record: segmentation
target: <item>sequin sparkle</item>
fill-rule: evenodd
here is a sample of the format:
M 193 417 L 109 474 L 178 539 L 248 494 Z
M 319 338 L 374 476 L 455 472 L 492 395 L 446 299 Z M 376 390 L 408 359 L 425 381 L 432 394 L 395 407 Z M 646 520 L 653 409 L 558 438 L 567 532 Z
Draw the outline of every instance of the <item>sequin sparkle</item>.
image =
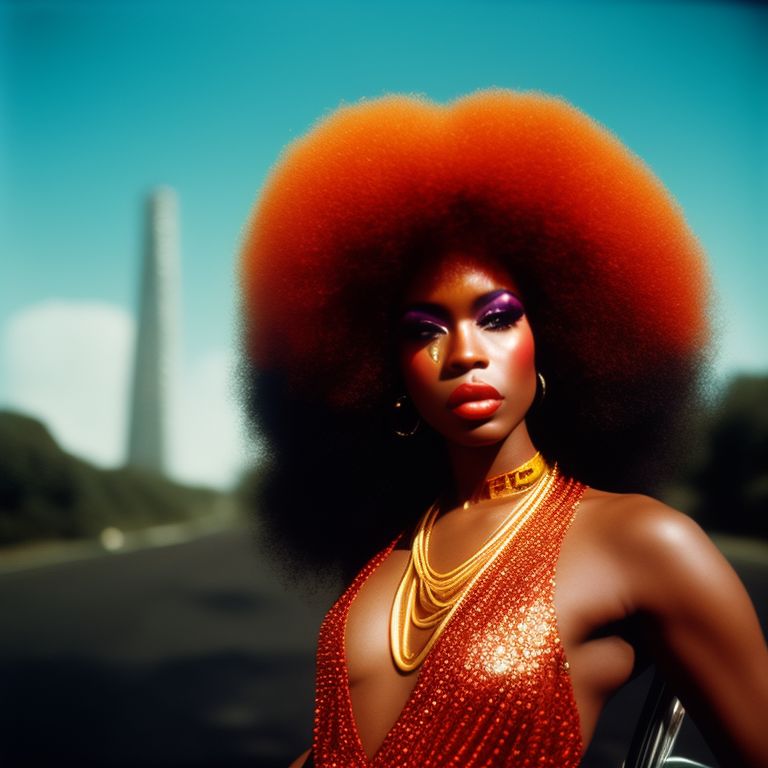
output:
M 560 477 L 535 514 L 486 569 L 463 600 L 423 664 L 417 682 L 400 715 L 372 759 L 365 754 L 357 732 L 349 696 L 349 685 L 344 653 L 344 629 L 349 608 L 363 583 L 391 552 L 393 544 L 371 560 L 329 612 L 321 628 L 318 644 L 316 698 L 313 752 L 316 768 L 435 768 L 445 766 L 494 768 L 498 766 L 570 768 L 578 765 L 583 751 L 579 722 L 565 656 L 557 630 L 553 600 L 555 568 L 562 541 L 585 488 L 580 483 Z

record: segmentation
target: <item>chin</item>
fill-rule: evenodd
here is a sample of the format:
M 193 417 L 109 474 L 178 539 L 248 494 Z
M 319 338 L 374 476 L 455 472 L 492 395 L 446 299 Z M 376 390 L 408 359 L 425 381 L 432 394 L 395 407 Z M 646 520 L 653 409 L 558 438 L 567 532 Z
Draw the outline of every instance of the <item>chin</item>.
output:
M 496 425 L 488 422 L 470 426 L 462 430 L 452 430 L 449 435 L 443 431 L 443 437 L 449 442 L 466 447 L 485 447 L 498 444 L 504 441 L 511 433 L 511 431 L 502 430 Z

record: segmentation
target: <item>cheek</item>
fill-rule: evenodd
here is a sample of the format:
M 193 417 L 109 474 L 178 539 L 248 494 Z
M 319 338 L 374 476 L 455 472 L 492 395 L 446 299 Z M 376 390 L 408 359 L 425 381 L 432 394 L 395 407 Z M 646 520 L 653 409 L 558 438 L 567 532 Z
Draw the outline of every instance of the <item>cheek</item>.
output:
M 519 338 L 513 348 L 510 350 L 508 364 L 509 362 L 510 373 L 524 374 L 535 369 L 535 347 L 532 335 L 530 333 L 526 333 Z
M 525 331 L 505 339 L 502 347 L 497 350 L 496 364 L 498 369 L 510 384 L 522 385 L 535 377 L 535 346 L 533 337 L 529 330 L 525 328 Z
M 430 357 L 426 350 L 422 349 L 416 351 L 405 351 L 401 353 L 400 362 L 402 374 L 407 387 L 411 391 L 417 391 L 422 390 L 426 387 L 429 387 L 430 383 L 436 379 L 436 364 Z
M 416 351 L 407 351 L 401 354 L 401 370 L 406 391 L 416 409 L 429 424 L 436 426 L 444 409 L 444 395 L 441 391 L 440 382 L 440 366 L 431 358 L 428 350 L 423 347 Z

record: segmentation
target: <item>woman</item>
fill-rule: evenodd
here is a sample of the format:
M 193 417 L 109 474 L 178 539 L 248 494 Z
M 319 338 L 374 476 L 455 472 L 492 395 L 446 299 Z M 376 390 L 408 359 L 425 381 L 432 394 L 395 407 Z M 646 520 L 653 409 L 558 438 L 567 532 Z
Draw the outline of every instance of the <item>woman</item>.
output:
M 242 266 L 249 401 L 272 454 L 259 505 L 276 535 L 308 564 L 338 563 L 351 575 L 369 560 L 325 619 L 319 639 L 315 728 L 311 753 L 298 757 L 293 766 L 577 765 L 607 698 L 652 658 L 666 674 L 724 765 L 768 766 L 768 746 L 760 715 L 768 710 L 768 654 L 750 601 L 730 568 L 694 522 L 638 491 L 656 488 L 671 472 L 706 348 L 708 283 L 701 249 L 659 181 L 611 135 L 565 102 L 540 95 L 488 90 L 443 107 L 417 98 L 390 97 L 339 110 L 290 147 L 273 173 L 249 223 Z

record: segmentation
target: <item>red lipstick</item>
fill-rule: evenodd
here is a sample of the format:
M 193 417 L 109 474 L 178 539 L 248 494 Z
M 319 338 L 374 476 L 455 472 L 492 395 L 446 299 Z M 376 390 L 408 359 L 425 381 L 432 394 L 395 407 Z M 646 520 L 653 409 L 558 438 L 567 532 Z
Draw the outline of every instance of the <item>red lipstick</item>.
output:
M 452 392 L 447 401 L 447 407 L 460 417 L 469 420 L 479 420 L 488 418 L 500 407 L 503 397 L 494 387 L 483 383 L 465 383 L 460 385 Z

